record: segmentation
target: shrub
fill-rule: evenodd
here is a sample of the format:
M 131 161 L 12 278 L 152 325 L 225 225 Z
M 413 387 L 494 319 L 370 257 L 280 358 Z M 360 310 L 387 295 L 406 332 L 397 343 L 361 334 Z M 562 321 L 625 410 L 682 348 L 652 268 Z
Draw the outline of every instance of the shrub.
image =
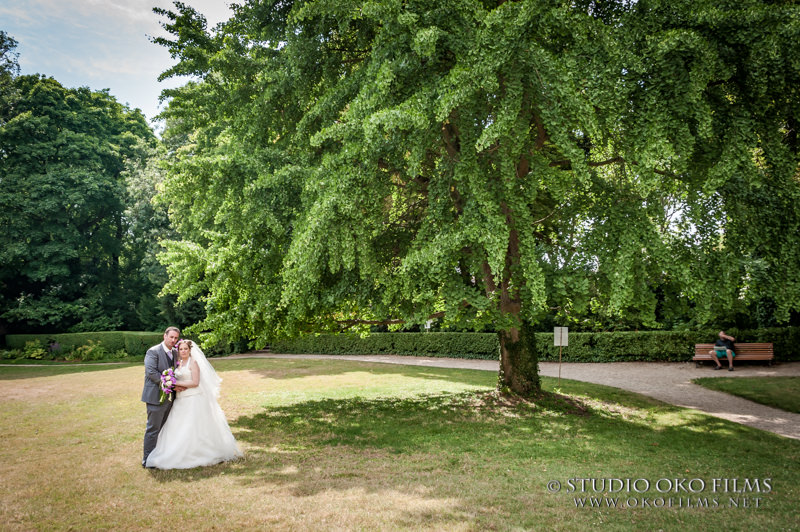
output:
M 6 339 L 8 346 L 14 348 L 24 344 L 29 341 L 38 341 L 46 345 L 58 344 L 62 351 L 72 351 L 76 348 L 87 344 L 91 340 L 103 345 L 106 350 L 111 351 L 115 351 L 119 349 L 124 349 L 124 343 L 122 340 L 122 332 L 113 332 L 106 332 L 66 333 L 58 334 L 45 334 L 7 335 Z
M 0 350 L 0 360 L 12 360 L 22 358 L 24 356 L 22 351 L 18 349 L 11 350 Z
M 99 341 L 92 340 L 88 340 L 86 344 L 78 347 L 71 351 L 67 357 L 68 360 L 77 361 L 86 361 L 101 360 L 107 357 L 108 352 Z
M 49 354 L 48 350 L 44 347 L 40 341 L 36 340 L 32 340 L 25 343 L 23 350 L 24 357 L 29 359 L 38 360 L 49 359 Z
M 61 357 L 63 353 L 63 347 L 57 341 L 53 341 L 48 345 L 48 349 L 50 353 L 52 359 L 57 359 Z
M 74 352 L 79 347 L 97 344 L 93 351 L 100 347 L 108 354 L 123 352 L 130 356 L 143 356 L 150 347 L 159 343 L 163 340 L 163 333 L 156 332 L 107 331 L 109 332 L 94 332 L 80 333 L 7 335 L 6 340 L 8 347 L 12 349 L 23 349 L 27 342 L 37 342 L 49 346 L 49 350 L 54 359 L 64 353 Z M 80 355 L 71 355 L 72 358 Z M 83 358 L 76 358 L 83 361 Z

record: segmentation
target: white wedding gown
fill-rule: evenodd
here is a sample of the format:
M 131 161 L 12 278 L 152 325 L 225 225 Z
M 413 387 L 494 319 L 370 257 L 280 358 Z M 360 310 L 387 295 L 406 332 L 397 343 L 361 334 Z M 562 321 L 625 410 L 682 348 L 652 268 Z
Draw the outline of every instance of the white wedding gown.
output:
M 241 457 L 242 453 L 239 448 L 213 392 L 205 389 L 202 380 L 200 386 L 178 392 L 168 418 L 159 434 L 156 447 L 147 458 L 146 466 L 161 469 L 184 469 L 211 465 Z M 177 384 L 192 381 L 191 368 L 189 363 L 176 369 Z

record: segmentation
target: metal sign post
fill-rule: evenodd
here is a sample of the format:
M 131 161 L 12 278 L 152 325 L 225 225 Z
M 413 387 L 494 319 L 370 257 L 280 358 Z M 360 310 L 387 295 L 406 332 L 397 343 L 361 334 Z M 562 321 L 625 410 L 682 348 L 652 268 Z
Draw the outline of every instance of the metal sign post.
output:
M 562 355 L 562 346 L 568 346 L 568 327 L 554 327 L 554 346 L 559 346 L 559 361 L 558 382 L 558 386 L 560 386 L 561 369 Z

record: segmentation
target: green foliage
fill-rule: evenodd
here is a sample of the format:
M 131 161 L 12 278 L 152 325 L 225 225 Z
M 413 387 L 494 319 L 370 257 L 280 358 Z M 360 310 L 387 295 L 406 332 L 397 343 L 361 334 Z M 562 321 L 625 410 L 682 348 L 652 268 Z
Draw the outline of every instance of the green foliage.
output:
M 774 328 L 756 329 L 730 329 L 728 333 L 732 335 L 740 342 L 754 342 L 773 343 L 776 361 L 800 361 L 800 327 L 772 327 Z
M 43 346 L 41 342 L 35 340 L 26 342 L 23 349 L 22 348 L 23 356 L 26 358 L 37 360 L 41 360 L 47 358 L 48 350 Z
M 164 250 L 162 240 L 177 237 L 172 229 L 165 209 L 156 207 L 153 202 L 157 189 L 163 181 L 163 172 L 160 166 L 160 160 L 164 155 L 164 146 L 153 147 L 143 139 L 136 147 L 138 156 L 130 159 L 122 176 L 126 186 L 125 210 L 123 216 L 127 225 L 126 237 L 123 241 L 123 279 L 122 291 L 127 294 L 129 310 L 125 320 L 128 327 L 146 330 L 164 329 L 169 324 L 175 324 L 182 328 L 203 319 L 203 312 L 187 316 L 183 315 L 188 308 L 197 309 L 197 301 L 191 300 L 180 308 L 176 305 L 174 296 L 158 293 L 168 280 L 166 267 L 158 261 L 157 255 Z
M 19 73 L 18 54 L 14 51 L 18 43 L 14 38 L 9 35 L 4 31 L 0 30 L 0 117 L 4 115 L 15 95 L 12 80 Z M 0 126 L 4 122 L 0 119 Z
M 159 39 L 180 62 L 163 75 L 192 73 L 197 80 L 170 91 L 165 139 L 173 145 L 160 201 L 169 207 L 179 237 L 162 257 L 171 277 L 164 290 L 182 301 L 200 298 L 207 316 L 195 329 L 212 341 L 252 340 L 254 346 L 311 332 L 338 332 L 363 323 L 419 325 L 436 316 L 446 326 L 507 331 L 551 318 L 570 325 L 593 321 L 592 328 L 702 326 L 739 314 L 764 297 L 773 298 L 775 323 L 785 323 L 800 307 L 800 195 L 797 115 L 800 108 L 800 7 L 791 3 L 692 1 L 603 2 L 522 0 L 518 2 L 313 0 L 286 2 L 252 0 L 237 6 L 232 19 L 209 32 L 201 15 L 179 2 L 174 12 L 160 9 L 172 38 Z
M 0 73 L 7 73 L 11 75 L 18 73 L 19 69 L 18 60 L 18 54 L 14 51 L 18 43 L 15 39 L 2 30 L 0 30 Z
M 376 333 L 366 336 L 351 334 L 329 335 L 310 335 L 292 339 L 277 340 L 270 345 L 271 352 L 284 353 L 362 354 L 389 354 L 419 356 L 433 356 L 497 360 L 499 356 L 498 335 L 487 333 Z
M 110 331 L 108 332 L 68 333 L 56 334 L 12 334 L 6 336 L 6 345 L 12 349 L 19 349 L 32 342 L 51 347 L 57 345 L 59 351 L 65 354 L 74 353 L 82 349 L 90 354 L 103 351 L 104 356 L 121 352 L 131 356 L 143 356 L 149 348 L 163 341 L 163 333 L 157 332 Z M 93 358 L 77 358 L 77 360 L 92 360 Z
M 149 348 L 163 341 L 163 332 L 132 332 L 126 331 L 122 333 L 124 345 L 124 351 L 130 356 L 143 356 Z
M 644 331 L 638 332 L 569 333 L 569 346 L 562 348 L 562 360 L 569 362 L 600 362 L 637 361 L 690 361 L 694 353 L 693 349 L 694 343 L 711 343 L 715 337 L 715 332 L 678 332 Z M 552 334 L 538 333 L 542 360 L 557 361 L 559 349 L 553 345 Z
M 105 358 L 108 356 L 108 352 L 99 341 L 93 340 L 88 340 L 86 344 L 77 347 L 67 354 L 67 360 L 74 361 L 87 361 L 100 360 Z
M 661 331 L 578 333 L 569 332 L 569 346 L 562 349 L 562 360 L 569 362 L 665 361 L 679 362 L 690 361 L 694 354 L 694 345 L 701 343 L 712 343 L 717 339 L 718 328 L 692 331 Z M 779 361 L 787 361 L 800 360 L 800 326 L 752 330 L 743 330 L 729 329 L 725 331 L 743 343 L 773 343 L 775 359 Z M 539 355 L 542 360 L 558 361 L 558 347 L 553 346 L 552 333 L 537 333 L 537 344 L 539 348 Z
M 368 336 L 351 334 L 329 335 L 309 335 L 294 339 L 274 341 L 269 348 L 276 353 L 361 354 L 385 354 L 452 357 L 456 358 L 497 360 L 499 351 L 498 335 L 490 333 L 376 333 Z M 569 346 L 562 348 L 562 360 L 568 362 L 670 361 L 675 362 L 689 362 L 694 354 L 694 345 L 700 343 L 713 343 L 717 336 L 717 330 L 708 329 L 696 331 L 656 331 L 583 333 L 569 332 Z M 756 330 L 728 330 L 738 341 L 748 343 L 773 343 L 776 361 L 800 361 L 800 326 Z M 532 350 L 538 360 L 557 361 L 559 349 L 553 345 L 553 333 L 536 332 Z
M 128 280 L 139 273 L 130 250 L 130 216 L 125 214 L 126 184 L 123 174 L 127 166 L 146 156 L 142 146 L 155 144 L 155 138 L 140 111 L 121 105 L 106 91 L 93 92 L 86 88 L 68 89 L 51 78 L 35 75 L 8 79 L 9 101 L 0 106 L 0 299 L 0 324 L 16 332 L 43 330 L 107 330 L 133 323 L 131 304 L 141 298 L 144 287 Z M 158 288 L 146 287 L 154 294 Z
M 0 349 L 0 360 L 12 360 L 21 358 L 24 356 L 22 351 L 18 349 L 8 350 Z

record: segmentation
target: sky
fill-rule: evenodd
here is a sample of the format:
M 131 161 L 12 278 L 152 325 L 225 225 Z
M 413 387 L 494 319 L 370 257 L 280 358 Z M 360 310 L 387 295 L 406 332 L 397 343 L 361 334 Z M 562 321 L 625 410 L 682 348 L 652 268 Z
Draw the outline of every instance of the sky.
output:
M 0 28 L 16 40 L 21 74 L 43 74 L 53 77 L 66 87 L 87 86 L 93 90 L 107 89 L 121 103 L 140 109 L 150 121 L 160 110 L 158 99 L 161 90 L 183 84 L 187 79 L 173 79 L 157 82 L 158 75 L 175 63 L 165 48 L 150 42 L 148 36 L 162 36 L 167 34 L 160 26 L 161 17 L 152 12 L 153 7 L 172 8 L 171 0 L 0 0 Z M 182 0 L 205 16 L 210 29 L 230 16 L 228 5 L 232 0 Z

